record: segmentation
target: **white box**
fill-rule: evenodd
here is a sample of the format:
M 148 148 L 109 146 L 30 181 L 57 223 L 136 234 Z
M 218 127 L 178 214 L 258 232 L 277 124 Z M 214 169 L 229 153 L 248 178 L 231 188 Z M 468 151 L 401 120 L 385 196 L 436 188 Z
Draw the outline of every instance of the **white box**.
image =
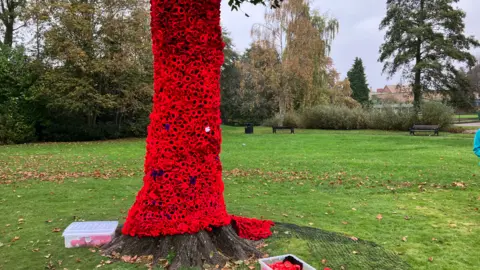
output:
M 262 270 L 273 270 L 268 266 L 270 265 L 278 262 L 282 262 L 286 257 L 291 256 L 303 264 L 303 270 L 317 270 L 297 257 L 291 254 L 285 254 L 287 255 L 275 256 L 277 257 L 272 257 L 261 259 L 259 259 L 259 262 Z
M 118 221 L 95 221 L 91 222 L 74 222 L 68 226 L 62 234 L 65 240 L 65 247 L 68 248 L 77 247 L 96 246 L 100 246 L 105 244 L 111 241 L 115 233 L 115 231 L 118 225 Z

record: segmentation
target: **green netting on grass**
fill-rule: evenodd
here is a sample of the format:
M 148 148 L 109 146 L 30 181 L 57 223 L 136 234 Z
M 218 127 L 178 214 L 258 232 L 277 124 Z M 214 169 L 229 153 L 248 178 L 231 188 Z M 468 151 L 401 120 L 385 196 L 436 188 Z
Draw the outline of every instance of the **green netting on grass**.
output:
M 268 250 L 275 253 L 284 252 L 280 254 L 271 254 L 272 256 L 289 253 L 297 256 L 319 270 L 328 267 L 332 269 L 343 269 L 347 270 L 356 269 L 403 269 L 411 269 L 411 267 L 396 254 L 372 242 L 359 239 L 355 241 L 344 235 L 315 228 L 303 227 L 292 224 L 276 223 L 274 228 L 275 232 L 268 242 L 269 243 Z

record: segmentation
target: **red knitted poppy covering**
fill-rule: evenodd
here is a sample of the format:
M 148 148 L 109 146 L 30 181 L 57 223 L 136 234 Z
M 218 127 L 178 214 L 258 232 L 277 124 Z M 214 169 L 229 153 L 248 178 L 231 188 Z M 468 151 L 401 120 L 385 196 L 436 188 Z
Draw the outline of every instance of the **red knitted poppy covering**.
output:
M 219 157 L 221 141 L 220 118 L 220 71 L 224 60 L 220 21 L 220 0 L 151 0 L 151 29 L 154 59 L 154 103 L 148 130 L 144 185 L 140 191 L 123 227 L 123 233 L 134 236 L 155 236 L 193 233 L 232 223 L 232 218 L 226 211 L 223 194 L 222 167 Z M 270 227 L 274 224 L 269 221 L 234 217 L 233 225 L 241 237 L 251 239 L 259 239 L 271 236 Z

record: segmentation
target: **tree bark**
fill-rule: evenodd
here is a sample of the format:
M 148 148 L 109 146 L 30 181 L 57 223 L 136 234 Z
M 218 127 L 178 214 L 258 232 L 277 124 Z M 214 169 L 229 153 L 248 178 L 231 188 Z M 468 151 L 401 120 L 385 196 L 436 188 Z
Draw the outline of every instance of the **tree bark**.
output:
M 417 37 L 416 56 L 414 84 L 413 86 L 414 104 L 414 108 L 417 113 L 420 111 L 421 104 L 422 100 L 422 92 L 421 75 L 422 69 L 418 66 L 420 65 L 422 61 L 422 57 L 421 52 L 422 41 L 421 37 Z M 425 0 L 421 0 L 420 3 L 420 11 L 419 20 L 418 18 L 419 25 L 423 25 L 425 22 L 424 12 L 425 8 Z
M 3 44 L 11 48 L 13 45 L 13 36 L 14 28 L 13 23 L 12 23 L 8 22 L 10 23 L 5 24 L 5 30 Z

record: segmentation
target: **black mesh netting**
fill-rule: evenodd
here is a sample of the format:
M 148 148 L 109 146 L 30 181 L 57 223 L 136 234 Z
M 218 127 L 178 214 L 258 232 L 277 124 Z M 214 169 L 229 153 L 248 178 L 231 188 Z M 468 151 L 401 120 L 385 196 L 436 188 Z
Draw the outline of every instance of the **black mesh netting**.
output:
M 410 266 L 397 255 L 372 242 L 359 239 L 355 241 L 348 237 L 338 233 L 330 232 L 315 228 L 303 227 L 292 224 L 276 223 L 274 228 L 275 232 L 269 241 L 269 245 L 268 249 L 276 252 L 287 252 L 295 255 L 305 260 L 307 263 L 320 270 L 326 267 L 333 269 L 343 269 L 347 270 L 356 269 L 410 269 Z

